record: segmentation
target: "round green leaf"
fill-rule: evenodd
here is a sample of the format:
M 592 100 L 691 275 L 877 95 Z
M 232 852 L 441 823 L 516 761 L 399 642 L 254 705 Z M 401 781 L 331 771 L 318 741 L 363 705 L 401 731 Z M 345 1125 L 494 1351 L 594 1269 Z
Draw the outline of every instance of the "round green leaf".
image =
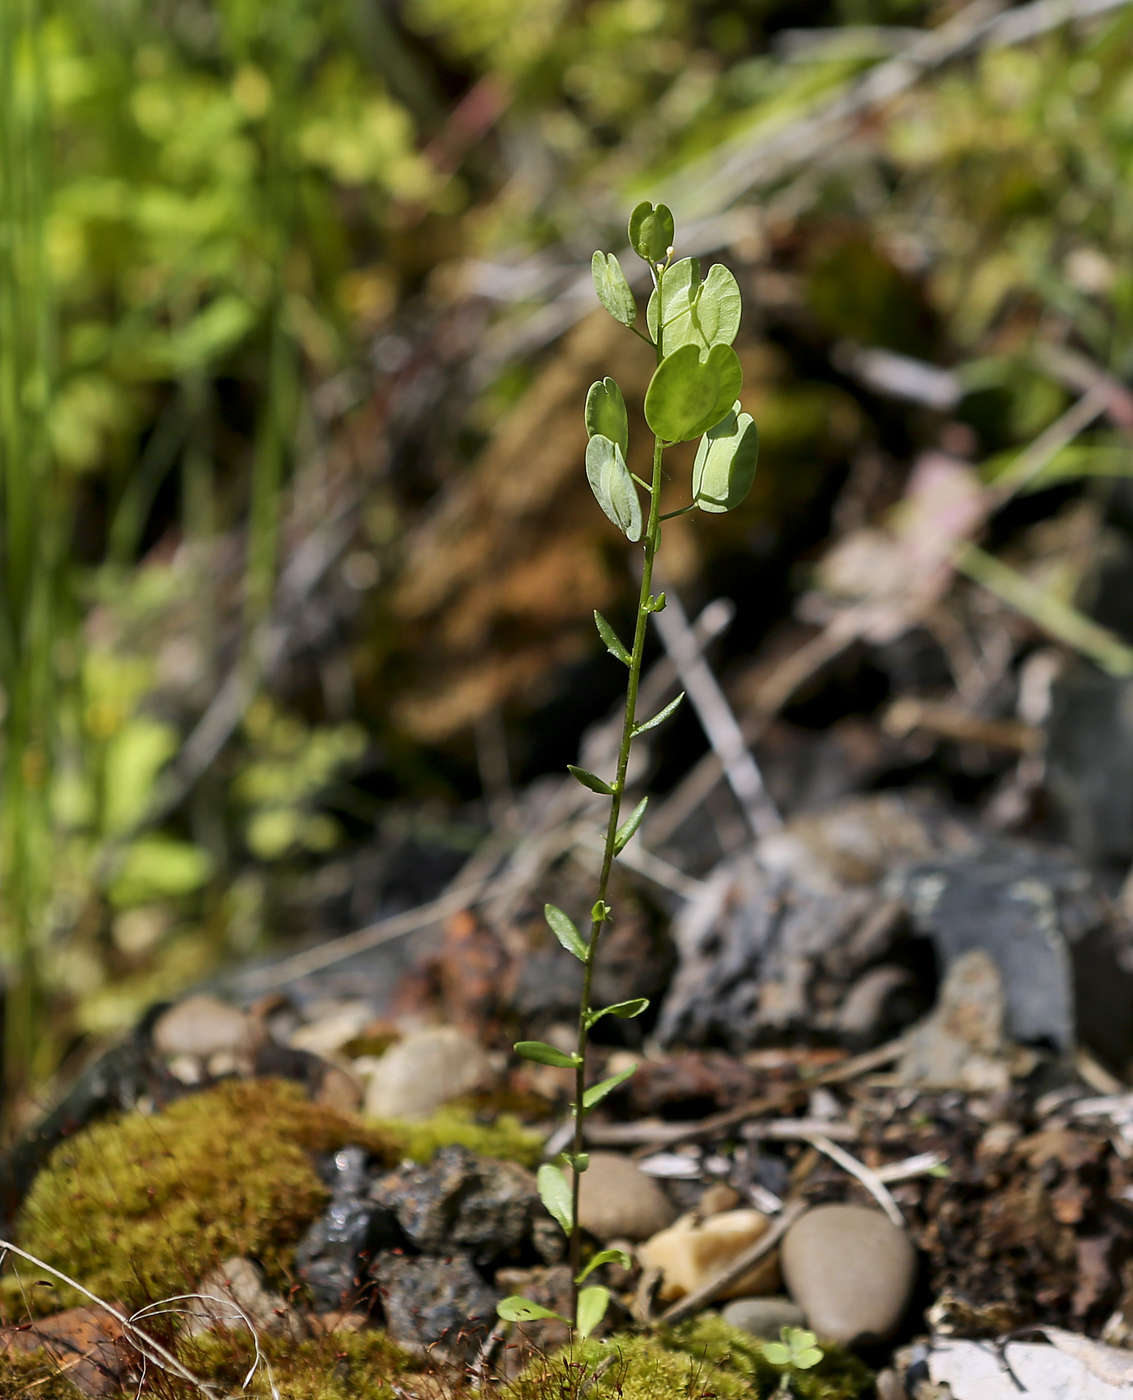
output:
M 585 407 L 585 422 L 589 436 L 602 435 L 618 445 L 624 457 L 628 450 L 628 415 L 620 388 L 612 378 L 607 377 L 601 381 L 596 381 L 588 391 Z
M 648 202 L 643 202 L 634 209 L 629 219 L 628 232 L 630 245 L 639 256 L 651 263 L 665 262 L 675 237 L 673 216 L 665 205 L 654 206 Z
M 757 428 L 750 415 L 741 411 L 737 401 L 726 416 L 706 432 L 699 445 L 694 462 L 692 487 L 694 499 L 701 510 L 711 513 L 723 513 L 733 509 L 745 499 L 751 488 L 757 466 L 759 442 Z
M 660 294 L 655 290 L 652 294 L 647 309 L 647 321 L 650 334 L 656 343 L 660 329 L 663 352 L 671 353 L 685 344 L 695 344 L 702 354 L 714 344 L 730 345 L 736 337 L 741 319 L 742 301 L 740 290 L 732 273 L 722 264 L 714 264 L 703 283 L 700 279 L 699 260 L 689 257 L 673 264 L 664 274 Z
M 604 435 L 596 434 L 589 439 L 586 455 L 586 472 L 592 491 L 605 514 L 631 541 L 640 540 L 643 524 L 640 500 L 619 446 Z
M 592 259 L 592 276 L 598 300 L 614 319 L 629 327 L 636 318 L 636 304 L 631 288 L 615 254 L 596 251 Z
M 664 441 L 670 443 L 689 440 L 707 431 L 727 414 L 742 385 L 742 370 L 737 356 L 731 346 L 715 345 L 702 360 L 696 345 L 687 344 L 665 357 L 655 371 L 645 398 L 645 415 L 650 428 Z

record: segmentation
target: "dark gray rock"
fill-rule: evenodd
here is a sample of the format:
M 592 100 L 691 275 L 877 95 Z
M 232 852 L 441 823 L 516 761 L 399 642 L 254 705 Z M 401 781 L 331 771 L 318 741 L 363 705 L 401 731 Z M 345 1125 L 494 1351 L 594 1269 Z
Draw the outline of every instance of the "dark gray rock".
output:
M 1066 823 L 1066 835 L 1077 852 L 1088 861 L 1129 863 L 1133 856 L 1133 681 L 1106 675 L 1085 662 L 1072 667 L 1053 687 L 1047 754 L 1047 786 Z
M 961 955 L 978 948 L 992 956 L 1002 976 L 1006 1005 L 1006 1030 L 1011 1039 L 1067 1051 L 1074 1045 L 1076 1030 L 1071 947 L 1105 920 L 1105 907 L 1093 888 L 1090 873 L 1067 852 L 1000 841 L 971 852 L 910 865 L 893 873 L 886 890 L 904 903 L 917 931 L 931 938 L 944 971 Z
M 389 1337 L 413 1354 L 432 1353 L 457 1362 L 473 1358 L 495 1321 L 497 1297 L 465 1255 L 412 1257 L 388 1252 L 379 1256 L 374 1273 L 384 1310 Z
M 297 1270 L 311 1291 L 317 1311 L 328 1311 L 350 1306 L 366 1288 L 368 1266 L 378 1252 L 401 1243 L 401 1232 L 391 1209 L 366 1197 L 370 1181 L 370 1154 L 361 1147 L 346 1147 L 322 1160 L 319 1165 L 321 1177 L 332 1188 L 332 1199 L 322 1217 L 311 1225 L 296 1250 Z
M 405 1168 L 376 1180 L 370 1190 L 370 1199 L 390 1209 L 409 1242 L 424 1254 L 459 1252 L 470 1255 L 478 1264 L 489 1264 L 503 1256 L 516 1255 L 531 1236 L 533 1219 L 543 1212 L 534 1176 L 514 1163 L 482 1157 L 459 1145 L 442 1148 L 428 1166 Z

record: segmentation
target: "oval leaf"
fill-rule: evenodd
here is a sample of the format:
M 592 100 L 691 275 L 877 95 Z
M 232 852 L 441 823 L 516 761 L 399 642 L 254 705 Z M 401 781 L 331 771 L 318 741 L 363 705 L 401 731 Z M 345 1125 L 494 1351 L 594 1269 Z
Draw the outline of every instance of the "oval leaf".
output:
M 523 1322 L 541 1319 L 556 1319 L 567 1322 L 565 1317 L 530 1300 L 517 1295 L 504 1297 L 497 1305 L 497 1314 L 502 1320 L 514 1322 Z
M 676 711 L 684 699 L 685 693 L 683 691 L 651 719 L 634 726 L 633 732 L 635 736 L 642 734 L 659 726 Z
M 640 826 L 648 804 L 648 796 L 642 798 L 629 817 L 618 829 L 615 837 L 614 848 L 615 854 L 619 854 L 632 838 Z
M 630 216 L 628 224 L 628 234 L 630 245 L 641 258 L 653 264 L 665 261 L 674 241 L 674 220 L 670 211 L 664 204 L 655 206 L 644 201 L 634 209 Z
M 590 1286 L 580 1292 L 577 1305 L 577 1330 L 582 1338 L 586 1339 L 601 1322 L 606 1313 L 610 1297 L 609 1290 L 601 1286 Z
M 598 1252 L 591 1258 L 578 1276 L 576 1282 L 581 1283 L 597 1268 L 606 1263 L 617 1262 L 623 1269 L 630 1270 L 633 1266 L 633 1262 L 630 1256 L 626 1251 L 616 1248 L 609 1248 Z
M 716 424 L 729 412 L 742 383 L 742 370 L 737 356 L 730 346 L 714 345 L 702 361 L 695 345 L 688 344 L 666 356 L 657 368 L 647 391 L 645 402 L 645 415 L 650 428 L 662 441 L 673 442 L 689 440 L 700 435 Z M 591 448 L 598 439 L 591 439 Z
M 636 318 L 636 304 L 631 288 L 615 254 L 596 251 L 592 259 L 592 275 L 596 293 L 601 304 L 614 319 L 629 327 Z
M 699 261 L 695 258 L 683 258 L 664 271 L 659 292 L 655 287 L 649 299 L 646 316 L 648 331 L 655 344 L 659 342 L 667 355 L 693 338 L 676 332 L 677 327 L 687 327 L 701 287 Z M 708 348 L 701 344 L 700 349 Z
M 568 770 L 575 779 L 586 788 L 601 795 L 613 795 L 613 787 L 591 772 L 575 765 L 567 765 Z
M 749 414 L 740 412 L 738 401 L 723 419 L 706 432 L 698 447 L 693 469 L 693 496 L 699 508 L 710 513 L 728 512 L 741 504 L 749 492 L 757 469 L 759 442 L 756 425 Z
M 546 1043 L 537 1041 L 521 1041 L 514 1045 L 515 1052 L 524 1058 L 534 1062 L 561 1068 L 575 1068 L 578 1063 L 577 1056 L 569 1055 Z
M 617 382 L 610 377 L 594 383 L 588 391 L 584 414 L 588 436 L 602 435 L 618 445 L 624 457 L 628 449 L 628 416 L 623 396 Z
M 627 666 L 631 665 L 632 657 L 609 623 L 596 609 L 594 615 L 595 623 L 600 636 L 610 654 Z
M 640 501 L 632 478 L 626 466 L 622 450 L 616 443 L 601 433 L 590 437 L 586 453 L 586 472 L 593 494 L 607 517 L 634 543 L 641 538 L 643 522 Z
M 537 1186 L 540 1198 L 549 1212 L 567 1234 L 571 1233 L 573 1216 L 572 1207 L 572 1191 L 561 1169 L 552 1163 L 544 1163 L 539 1167 L 536 1178 Z
M 611 1092 L 631 1077 L 635 1073 L 636 1065 L 630 1067 L 586 1090 L 583 1096 L 582 1108 L 584 1113 L 589 1111 L 605 1098 Z
M 546 922 L 552 930 L 562 947 L 584 963 L 587 959 L 588 950 L 572 920 L 560 909 L 548 902 L 544 910 Z
M 588 1018 L 588 1026 L 594 1026 L 604 1015 L 613 1015 L 623 1019 L 631 1019 L 643 1013 L 649 1006 L 649 998 L 637 998 L 607 1006 L 591 1012 Z
M 656 344 L 659 330 L 664 353 L 671 353 L 685 344 L 695 344 L 702 354 L 715 344 L 732 345 L 738 332 L 742 309 L 741 293 L 735 277 L 723 264 L 714 264 L 702 284 L 698 259 L 688 258 L 675 263 L 664 273 L 660 293 L 653 291 L 647 309 L 647 325 Z

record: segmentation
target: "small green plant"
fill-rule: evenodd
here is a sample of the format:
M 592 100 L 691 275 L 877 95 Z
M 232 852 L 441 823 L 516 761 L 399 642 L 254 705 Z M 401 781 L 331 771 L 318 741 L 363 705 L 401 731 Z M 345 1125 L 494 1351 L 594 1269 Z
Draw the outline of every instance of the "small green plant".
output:
M 743 306 L 737 281 L 723 265 L 713 266 L 703 281 L 695 257 L 673 262 L 674 221 L 666 206 L 642 203 L 629 219 L 629 244 L 648 266 L 654 287 L 646 311 L 646 333 L 635 326 L 639 309 L 617 256 L 599 251 L 593 255 L 592 270 L 598 300 L 615 319 L 655 347 L 657 366 L 645 396 L 645 420 L 654 437 L 651 480 L 645 481 L 627 467 L 629 424 L 624 397 L 613 377 L 592 384 L 584 404 L 587 431 L 586 474 L 599 506 L 633 543 L 642 543 L 644 558 L 633 642 L 628 649 L 605 618 L 595 612 L 596 628 L 609 653 L 628 669 L 625 712 L 616 772 L 610 780 L 573 765 L 569 771 L 585 788 L 610 799 L 602 866 L 587 940 L 562 910 L 547 904 L 545 919 L 561 945 L 584 965 L 576 1052 L 568 1054 L 544 1042 L 524 1041 L 514 1047 L 519 1054 L 535 1062 L 572 1069 L 575 1075 L 573 1150 L 562 1154 L 573 1175 L 569 1182 L 561 1166 L 546 1162 L 537 1175 L 544 1204 L 569 1238 L 573 1291 L 570 1325 L 584 1339 L 602 1320 L 610 1297 L 605 1287 L 580 1287 L 597 1266 L 614 1260 L 630 1262 L 620 1250 L 602 1250 L 582 1265 L 579 1202 L 581 1176 L 588 1166 L 583 1130 L 583 1118 L 633 1073 L 632 1068 L 586 1088 L 586 1058 L 590 1031 L 603 1016 L 636 1017 L 648 1008 L 644 998 L 595 1009 L 590 1003 L 594 967 L 602 930 L 614 917 L 606 898 L 612 864 L 642 824 L 647 801 L 644 797 L 623 823 L 621 813 L 632 740 L 666 721 L 680 705 L 682 694 L 654 716 L 638 722 L 636 710 L 648 618 L 665 607 L 665 594 L 650 591 L 663 521 L 697 508 L 710 513 L 725 512 L 740 504 L 750 489 L 757 463 L 759 435 L 737 399 L 743 372 L 733 347 Z M 700 438 L 692 473 L 691 502 L 666 516 L 660 515 L 663 455 L 670 446 Z M 499 1316 L 512 1322 L 559 1315 L 515 1295 L 499 1303 Z
M 790 1393 L 792 1376 L 797 1372 L 811 1369 L 823 1359 L 823 1351 L 817 1344 L 816 1334 L 807 1330 L 784 1326 L 780 1331 L 780 1341 L 763 1343 L 761 1349 L 765 1359 L 775 1366 L 782 1368 L 778 1389 L 778 1393 L 786 1395 Z

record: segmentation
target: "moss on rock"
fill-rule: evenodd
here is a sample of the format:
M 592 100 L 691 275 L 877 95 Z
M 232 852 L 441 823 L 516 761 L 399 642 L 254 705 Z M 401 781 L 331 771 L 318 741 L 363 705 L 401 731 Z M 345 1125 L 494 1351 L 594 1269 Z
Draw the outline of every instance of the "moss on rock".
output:
M 491 1123 L 478 1122 L 471 1109 L 458 1105 L 450 1105 L 441 1108 L 428 1119 L 410 1122 L 389 1121 L 378 1125 L 399 1136 L 404 1142 L 404 1155 L 416 1162 L 428 1163 L 442 1146 L 461 1145 L 482 1156 L 511 1160 L 527 1167 L 535 1167 L 542 1158 L 544 1135 L 527 1128 L 512 1114 L 502 1113 Z
M 619 1334 L 602 1341 L 591 1341 L 535 1361 L 503 1393 L 503 1400 L 546 1400 L 548 1394 L 571 1400 L 585 1393 L 589 1400 L 752 1400 L 768 1400 L 780 1385 L 781 1369 L 766 1360 L 755 1338 L 728 1325 L 713 1313 L 677 1327 L 646 1336 Z M 824 1358 L 814 1369 L 792 1374 L 791 1393 L 805 1400 L 856 1400 L 872 1391 L 873 1373 L 858 1359 L 835 1347 L 824 1348 Z
M 270 1396 L 273 1381 L 278 1394 L 290 1400 L 393 1400 L 393 1380 L 418 1368 L 383 1332 L 369 1330 L 351 1333 L 340 1332 L 298 1343 L 277 1334 L 260 1337 L 261 1367 L 244 1393 L 250 1396 Z M 238 1392 L 256 1356 L 249 1334 L 241 1329 L 207 1334 L 179 1347 L 181 1360 L 199 1377 Z
M 18 1241 L 30 1252 L 73 1277 L 105 1299 L 137 1305 L 177 1293 L 234 1254 L 258 1258 L 275 1287 L 287 1284 L 295 1242 L 327 1203 L 328 1193 L 318 1176 L 311 1157 L 352 1143 L 367 1146 L 389 1164 L 398 1160 L 405 1146 L 399 1135 L 308 1101 L 299 1087 L 281 1080 L 231 1080 L 178 1101 L 159 1115 L 132 1114 L 92 1126 L 56 1148 L 35 1181 L 18 1219 Z

